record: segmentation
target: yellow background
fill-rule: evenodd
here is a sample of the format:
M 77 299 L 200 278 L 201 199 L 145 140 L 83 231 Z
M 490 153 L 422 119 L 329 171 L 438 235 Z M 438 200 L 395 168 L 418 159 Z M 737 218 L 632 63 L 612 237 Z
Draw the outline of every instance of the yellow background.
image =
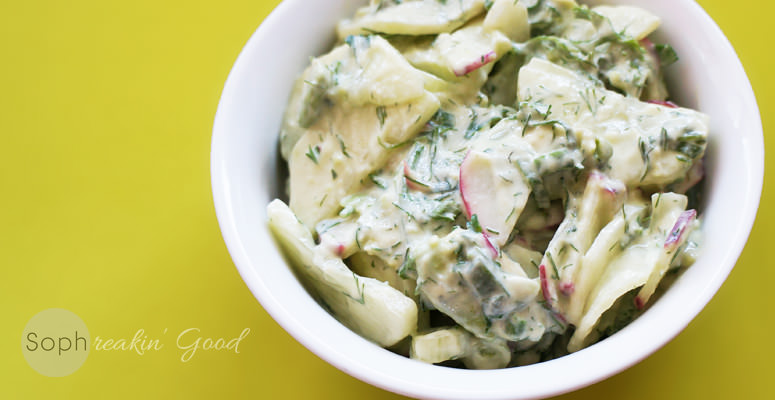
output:
M 327 365 L 298 344 L 265 313 L 241 280 L 221 239 L 210 194 L 209 155 L 212 122 L 223 83 L 241 47 L 279 0 L 4 1 L 0 5 L 0 311 L 0 398 L 37 398 L 60 396 L 95 398 L 177 398 L 392 399 L 396 396 L 360 382 Z M 774 351 L 772 312 L 775 275 L 769 256 L 775 225 L 773 185 L 766 184 L 758 219 L 741 261 L 714 300 L 678 338 L 638 366 L 594 386 L 562 397 L 566 399 L 601 399 L 770 398 Z M 161 351 L 144 353 L 92 351 L 83 367 L 70 377 L 48 379 L 26 365 L 18 344 L 26 322 L 39 311 L 53 307 L 69 308 L 85 321 L 93 337 L 130 339 L 139 328 L 166 345 Z M 770 70 L 773 3 L 760 0 L 735 4 L 722 0 L 701 1 L 735 45 L 757 93 L 766 132 L 775 122 L 770 114 L 775 98 L 775 80 Z M 202 336 L 232 338 L 248 327 L 252 329 L 237 353 L 199 351 L 189 363 L 182 363 L 174 338 L 187 328 L 200 328 Z M 773 172 L 773 159 L 768 159 L 767 172 Z

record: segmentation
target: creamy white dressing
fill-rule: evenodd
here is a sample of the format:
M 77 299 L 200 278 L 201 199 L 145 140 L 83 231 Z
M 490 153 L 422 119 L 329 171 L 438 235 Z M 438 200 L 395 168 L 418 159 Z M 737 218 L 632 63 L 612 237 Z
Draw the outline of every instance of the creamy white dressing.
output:
M 369 340 L 428 363 L 461 362 L 468 368 L 500 368 L 538 362 L 576 351 L 615 332 L 643 311 L 665 277 L 695 261 L 700 244 L 699 221 L 685 193 L 703 178 L 702 160 L 708 135 L 708 119 L 703 113 L 667 104 L 657 46 L 644 39 L 660 25 L 658 17 L 633 7 L 601 7 L 590 9 L 571 0 L 374 1 L 338 26 L 341 42 L 329 54 L 313 59 L 292 93 L 281 134 L 281 149 L 290 166 L 290 206 L 275 201 L 269 209 L 270 223 L 286 250 L 302 253 L 294 258 L 297 269 L 336 317 Z

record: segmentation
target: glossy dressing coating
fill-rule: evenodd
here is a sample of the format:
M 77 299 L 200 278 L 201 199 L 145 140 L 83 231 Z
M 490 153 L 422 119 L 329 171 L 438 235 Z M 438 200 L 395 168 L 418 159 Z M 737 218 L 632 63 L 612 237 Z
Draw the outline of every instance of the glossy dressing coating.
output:
M 619 330 L 644 309 L 663 277 L 691 264 L 698 248 L 697 217 L 685 193 L 702 178 L 702 162 L 708 130 L 708 118 L 699 112 L 670 105 L 660 72 L 671 61 L 669 47 L 655 45 L 645 38 L 659 26 L 659 19 L 645 11 L 626 6 L 588 8 L 567 0 L 496 1 L 374 1 L 337 27 L 341 41 L 329 54 L 313 59 L 293 90 L 280 137 L 282 154 L 290 162 L 289 207 L 276 200 L 269 208 L 271 226 L 303 277 L 337 318 L 365 337 L 396 352 L 434 364 L 458 359 L 468 368 L 497 368 L 530 364 L 578 350 Z

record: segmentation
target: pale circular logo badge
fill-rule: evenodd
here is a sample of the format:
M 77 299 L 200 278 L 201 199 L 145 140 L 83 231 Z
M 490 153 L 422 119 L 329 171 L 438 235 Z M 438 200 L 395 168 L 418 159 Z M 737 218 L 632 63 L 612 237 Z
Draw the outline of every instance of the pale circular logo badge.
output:
M 21 342 L 22 352 L 28 364 L 40 374 L 51 377 L 63 377 L 71 374 L 80 368 L 88 356 L 91 343 L 88 330 L 83 320 L 73 312 L 58 308 L 53 308 L 42 311 L 31 318 L 24 329 Z

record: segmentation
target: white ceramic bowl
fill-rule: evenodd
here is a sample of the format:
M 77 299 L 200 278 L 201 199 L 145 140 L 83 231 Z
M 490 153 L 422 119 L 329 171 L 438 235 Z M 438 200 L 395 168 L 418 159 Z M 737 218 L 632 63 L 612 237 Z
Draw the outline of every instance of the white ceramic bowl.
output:
M 289 333 L 315 354 L 348 374 L 382 388 L 411 397 L 455 399 L 507 399 L 544 397 L 571 391 L 602 380 L 644 359 L 677 335 L 700 312 L 727 278 L 745 244 L 757 211 L 763 179 L 763 135 L 758 108 L 747 77 L 731 45 L 713 21 L 693 0 L 611 0 L 604 3 L 632 4 L 647 8 L 664 19 L 657 38 L 672 44 L 681 56 L 680 63 L 670 68 L 669 83 L 678 102 L 709 114 L 713 121 L 708 156 L 703 254 L 642 317 L 612 337 L 572 355 L 532 366 L 490 371 L 459 370 L 424 364 L 394 354 L 367 341 L 337 322 L 307 294 L 286 264 L 267 230 L 265 206 L 281 193 L 277 141 L 281 118 L 293 82 L 312 56 L 324 53 L 332 44 L 335 23 L 365 1 L 351 0 L 285 0 L 252 36 L 239 57 L 227 81 L 215 119 L 211 159 L 212 186 L 218 219 L 226 244 L 243 279 L 264 308 Z

